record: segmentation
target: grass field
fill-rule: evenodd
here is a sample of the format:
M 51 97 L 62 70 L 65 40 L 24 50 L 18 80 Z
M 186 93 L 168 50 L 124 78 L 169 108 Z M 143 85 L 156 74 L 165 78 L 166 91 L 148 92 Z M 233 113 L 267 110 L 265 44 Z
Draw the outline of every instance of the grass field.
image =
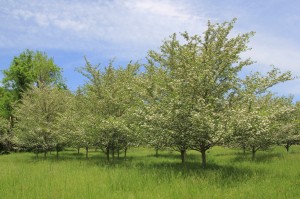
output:
M 258 152 L 256 160 L 252 161 L 249 153 L 245 158 L 238 150 L 215 147 L 208 152 L 208 166 L 206 170 L 201 169 L 200 160 L 200 154 L 196 152 L 188 152 L 187 162 L 183 167 L 178 153 L 168 151 L 160 152 L 159 157 L 155 157 L 153 150 L 141 148 L 129 150 L 127 159 L 122 158 L 116 159 L 113 163 L 107 164 L 104 155 L 99 152 L 91 152 L 89 160 L 85 160 L 84 153 L 77 155 L 75 150 L 69 150 L 61 153 L 57 160 L 54 153 L 45 160 L 41 157 L 37 158 L 31 153 L 19 153 L 0 156 L 0 199 L 35 199 L 43 199 L 106 198 L 207 198 L 249 198 L 253 199 L 260 198 L 300 198 L 300 147 L 294 145 L 288 154 L 284 149 L 279 147 L 267 152 Z

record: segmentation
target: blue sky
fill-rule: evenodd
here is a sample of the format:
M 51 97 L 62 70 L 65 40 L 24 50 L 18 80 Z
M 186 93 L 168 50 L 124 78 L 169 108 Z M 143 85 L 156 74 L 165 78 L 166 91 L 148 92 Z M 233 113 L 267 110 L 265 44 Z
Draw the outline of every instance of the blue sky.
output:
M 252 50 L 243 55 L 257 61 L 251 70 L 268 71 L 270 65 L 274 65 L 283 71 L 290 70 L 296 76 L 300 76 L 300 1 L 296 0 L 189 0 L 89 0 L 57 0 L 53 1 L 47 0 L 0 0 L 0 70 L 8 68 L 13 57 L 18 55 L 25 49 L 45 51 L 49 56 L 54 58 L 56 64 L 63 68 L 66 81 L 70 89 L 74 90 L 84 82 L 84 78 L 73 69 L 84 65 L 83 55 L 94 64 L 102 63 L 104 67 L 109 59 L 116 58 L 115 65 L 123 65 L 132 60 L 142 60 L 150 49 L 158 49 L 164 39 L 174 32 L 180 32 L 187 31 L 194 34 L 201 34 L 205 29 L 208 20 L 215 22 L 230 21 L 234 16 L 238 18 L 233 34 L 255 31 L 256 33 L 249 44 Z M 272 89 L 280 95 L 294 95 L 296 100 L 300 100 L 300 90 L 299 86 L 300 80 L 294 80 L 277 86 Z

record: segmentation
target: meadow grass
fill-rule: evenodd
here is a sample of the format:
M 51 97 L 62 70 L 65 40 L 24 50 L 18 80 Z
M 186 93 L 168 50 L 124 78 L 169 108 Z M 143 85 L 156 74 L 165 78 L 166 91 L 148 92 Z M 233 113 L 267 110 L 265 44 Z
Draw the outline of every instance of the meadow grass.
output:
M 154 157 L 154 150 L 143 148 L 130 149 L 127 159 L 119 158 L 108 164 L 101 152 L 91 152 L 89 160 L 85 160 L 84 153 L 76 154 L 76 150 L 68 150 L 61 153 L 57 160 L 55 154 L 49 155 L 46 160 L 42 156 L 37 159 L 33 153 L 18 153 L 0 156 L 0 199 L 23 199 L 45 198 L 49 199 L 100 198 L 231 198 L 300 198 L 300 146 L 293 146 L 288 154 L 283 147 L 277 147 L 271 151 L 257 153 L 256 159 L 252 161 L 250 153 L 244 157 L 240 150 L 236 150 L 218 147 L 209 150 L 208 157 L 208 165 L 205 170 L 200 167 L 200 153 L 192 151 L 188 151 L 186 164 L 182 166 L 179 153 L 168 151 L 161 151 L 158 157 Z

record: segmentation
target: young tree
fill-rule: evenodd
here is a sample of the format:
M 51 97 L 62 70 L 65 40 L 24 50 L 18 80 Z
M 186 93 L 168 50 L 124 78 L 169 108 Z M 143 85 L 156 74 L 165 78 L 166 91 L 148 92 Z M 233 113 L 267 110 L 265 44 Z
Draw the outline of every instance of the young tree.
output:
M 279 102 L 268 89 L 273 86 L 281 82 L 287 81 L 293 79 L 290 72 L 281 73 L 278 68 L 274 68 L 265 75 L 258 72 L 249 75 L 243 80 L 237 96 L 234 101 L 236 101 L 233 114 L 233 133 L 231 137 L 232 144 L 240 146 L 244 149 L 250 148 L 251 150 L 253 160 L 256 152 L 260 149 L 266 149 L 275 142 L 274 126 L 278 118 L 286 113 L 286 107 L 281 106 L 282 103 L 277 103 Z
M 94 67 L 86 60 L 86 66 L 81 69 L 81 73 L 88 78 L 89 82 L 85 85 L 85 89 L 87 89 L 87 94 L 89 101 L 88 103 L 92 105 L 91 112 L 92 118 L 90 122 L 93 134 L 97 137 L 95 141 L 99 144 L 99 146 L 106 155 L 108 160 L 109 160 L 110 153 L 114 159 L 115 152 L 117 152 L 122 148 L 126 151 L 131 144 L 132 132 L 130 128 L 129 114 L 138 106 L 139 100 L 138 91 L 136 82 L 138 81 L 137 74 L 139 68 L 139 64 L 128 64 L 126 68 L 115 69 L 111 63 L 102 72 L 99 66 Z
M 278 116 L 274 122 L 273 127 L 276 137 L 276 142 L 279 144 L 284 145 L 288 153 L 291 146 L 296 144 L 300 144 L 300 119 L 299 121 L 300 115 L 300 106 L 299 102 L 295 104 L 292 103 L 292 98 L 280 98 L 278 103 L 280 104 L 280 108 L 283 109 L 282 114 L 278 115 Z
M 89 123 L 91 119 L 90 108 L 91 108 L 88 103 L 89 102 L 86 95 L 82 89 L 78 87 L 76 94 L 71 96 L 65 112 L 61 113 L 59 117 L 59 128 L 62 134 L 64 134 L 69 145 L 74 147 L 78 149 L 79 154 L 79 148 L 84 147 L 86 151 L 86 159 L 88 159 L 88 154 L 90 146 L 94 143 L 94 139 L 91 128 Z
M 150 64 L 146 66 L 146 72 L 142 74 L 141 81 L 141 97 L 144 103 L 140 105 L 134 114 L 135 118 L 133 120 L 140 128 L 138 136 L 141 144 L 149 146 L 155 148 L 155 155 L 158 156 L 158 150 L 164 149 L 169 146 L 168 143 L 168 130 L 164 127 L 167 122 L 163 116 L 163 112 L 164 108 L 161 102 L 163 98 L 164 94 L 164 90 L 163 86 L 165 85 L 164 78 L 165 80 L 165 71 L 159 68 L 155 67 L 153 63 L 149 59 Z
M 65 137 L 61 132 L 59 128 L 59 115 L 65 111 L 68 103 L 68 95 L 67 91 L 59 89 L 55 87 L 42 86 L 40 87 L 34 87 L 28 90 L 23 94 L 22 99 L 20 103 L 16 105 L 15 109 L 16 123 L 16 135 L 19 141 L 20 145 L 24 146 L 29 149 L 36 150 L 37 154 L 41 149 L 44 153 L 45 158 L 47 153 L 50 149 L 56 148 L 58 156 L 58 151 L 61 144 L 65 143 Z

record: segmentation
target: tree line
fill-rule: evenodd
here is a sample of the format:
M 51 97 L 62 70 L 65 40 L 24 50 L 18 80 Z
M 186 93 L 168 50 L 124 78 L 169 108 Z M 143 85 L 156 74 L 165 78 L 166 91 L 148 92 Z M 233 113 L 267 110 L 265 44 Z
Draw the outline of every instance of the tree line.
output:
M 14 58 L 9 68 L 3 71 L 4 76 L 0 90 L 1 121 L 0 132 L 0 150 L 4 152 L 15 150 L 34 151 L 37 155 L 42 152 L 45 157 L 50 150 L 61 151 L 65 147 L 85 148 L 87 159 L 90 147 L 97 147 L 105 154 L 108 161 L 123 152 L 125 156 L 129 147 L 144 146 L 153 147 L 156 151 L 167 148 L 179 152 L 183 164 L 188 150 L 195 150 L 201 152 L 202 168 L 206 168 L 206 152 L 214 146 L 219 145 L 231 147 L 240 147 L 244 152 L 250 150 L 254 159 L 257 150 L 264 150 L 275 144 L 284 145 L 288 151 L 292 144 L 299 144 L 300 138 L 299 128 L 300 110 L 299 103 L 293 103 L 292 97 L 279 97 L 268 89 L 279 83 L 294 79 L 291 72 L 282 72 L 274 66 L 266 73 L 252 72 L 242 76 L 243 69 L 255 63 L 249 58 L 244 60 L 240 55 L 249 50 L 247 44 L 254 33 L 252 32 L 231 36 L 236 19 L 228 22 L 214 24 L 208 23 L 206 31 L 201 35 L 191 35 L 186 32 L 172 35 L 164 41 L 158 51 L 149 51 L 144 64 L 131 62 L 122 67 L 115 67 L 112 61 L 105 67 L 91 64 L 86 58 L 85 66 L 77 69 L 87 80 L 86 84 L 78 88 L 76 92 L 70 92 L 62 79 L 61 70 L 45 53 L 27 50 Z

